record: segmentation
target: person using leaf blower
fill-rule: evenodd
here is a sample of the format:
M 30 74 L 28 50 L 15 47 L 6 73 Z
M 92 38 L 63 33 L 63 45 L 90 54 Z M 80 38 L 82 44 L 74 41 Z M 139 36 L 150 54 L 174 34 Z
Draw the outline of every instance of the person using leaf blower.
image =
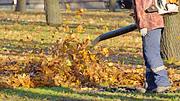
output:
M 162 15 L 165 14 L 176 12 L 178 12 L 177 6 L 174 6 L 175 2 L 177 5 L 177 0 L 133 0 L 133 3 L 134 15 L 137 26 L 139 28 L 141 35 L 142 33 L 143 50 L 143 54 L 145 62 L 146 68 L 146 91 L 155 92 L 159 93 L 162 92 L 168 91 L 171 85 L 169 80 L 167 71 L 160 54 L 160 43 L 161 35 L 163 32 L 164 24 Z M 168 4 L 172 4 L 173 5 L 168 5 Z
M 139 29 L 141 34 L 142 34 L 143 50 L 143 54 L 145 62 L 146 68 L 146 90 L 144 91 L 157 92 L 163 92 L 168 91 L 171 85 L 169 80 L 167 71 L 160 54 L 160 43 L 161 35 L 163 32 L 164 26 L 163 15 L 168 14 L 170 14 L 169 15 L 178 13 L 179 4 L 179 0 L 131 0 L 133 1 L 133 5 L 134 13 L 133 15 L 136 23 L 122 28 L 118 29 L 102 34 L 92 41 L 92 47 L 101 41 L 111 38 L 128 33 L 129 32 L 136 30 L 137 28 Z

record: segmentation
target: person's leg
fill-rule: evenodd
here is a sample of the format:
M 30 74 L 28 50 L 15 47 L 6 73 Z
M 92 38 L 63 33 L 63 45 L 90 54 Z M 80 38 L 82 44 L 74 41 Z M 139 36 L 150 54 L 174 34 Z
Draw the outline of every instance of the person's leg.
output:
M 147 90 L 152 90 L 158 87 L 165 87 L 170 86 L 170 83 L 168 79 L 168 75 L 166 70 L 165 69 L 165 65 L 164 67 L 163 61 L 160 54 L 160 41 L 161 37 L 162 29 L 157 29 L 149 31 L 146 35 L 142 37 L 143 45 L 143 52 L 146 68 L 147 68 L 146 73 L 146 81 L 148 86 Z
M 146 80 L 145 84 L 146 82 L 145 87 L 147 91 L 151 91 L 153 89 L 157 88 L 157 86 L 155 82 L 154 73 L 150 71 L 149 72 L 150 65 L 147 61 L 147 58 L 145 54 L 144 50 L 143 48 L 143 54 L 146 68 L 149 68 L 147 69 L 146 70 L 146 75 L 145 76 Z M 144 46 L 142 47 L 144 48 Z M 143 43 L 143 45 L 144 45 L 144 44 Z

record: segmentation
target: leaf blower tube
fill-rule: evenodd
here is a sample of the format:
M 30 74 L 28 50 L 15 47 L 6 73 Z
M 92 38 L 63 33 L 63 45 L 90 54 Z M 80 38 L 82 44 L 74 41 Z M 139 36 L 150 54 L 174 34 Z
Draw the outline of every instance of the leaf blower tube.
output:
M 105 33 L 99 36 L 94 40 L 92 42 L 93 47 L 95 45 L 101 41 L 111 38 L 121 35 L 122 35 L 135 30 L 137 29 L 137 25 L 136 24 L 132 24 L 130 25 L 129 25 L 125 27 L 115 30 Z

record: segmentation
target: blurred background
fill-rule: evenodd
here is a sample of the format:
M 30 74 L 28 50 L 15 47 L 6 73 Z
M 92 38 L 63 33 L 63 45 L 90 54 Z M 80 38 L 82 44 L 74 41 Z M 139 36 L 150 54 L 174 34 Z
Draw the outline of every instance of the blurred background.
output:
M 74 10 L 82 8 L 85 9 L 107 9 L 114 12 L 115 11 L 117 11 L 121 9 L 131 9 L 132 7 L 132 0 L 59 0 L 59 2 L 61 9 L 69 9 Z M 27 2 L 27 10 L 32 11 L 44 11 L 44 0 L 29 0 L 25 1 Z M 15 8 L 15 6 L 17 2 L 17 0 L 0 0 L 0 10 L 14 10 Z

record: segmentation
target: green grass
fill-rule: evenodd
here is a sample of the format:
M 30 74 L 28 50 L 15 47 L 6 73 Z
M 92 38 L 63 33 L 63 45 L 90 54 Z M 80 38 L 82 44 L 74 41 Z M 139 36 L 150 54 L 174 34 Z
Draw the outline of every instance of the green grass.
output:
M 140 93 L 128 93 L 118 92 L 114 93 L 110 92 L 98 92 L 92 93 L 75 91 L 69 88 L 61 87 L 41 87 L 37 88 L 24 88 L 6 89 L 0 89 L 0 101 L 2 100 L 3 101 L 25 101 L 78 101 L 91 101 L 89 100 L 98 101 L 120 101 L 120 100 L 127 101 L 152 101 L 150 100 L 159 101 L 179 101 L 180 97 L 180 93 L 163 93 L 159 94 L 153 93 L 148 93 L 144 94 Z

